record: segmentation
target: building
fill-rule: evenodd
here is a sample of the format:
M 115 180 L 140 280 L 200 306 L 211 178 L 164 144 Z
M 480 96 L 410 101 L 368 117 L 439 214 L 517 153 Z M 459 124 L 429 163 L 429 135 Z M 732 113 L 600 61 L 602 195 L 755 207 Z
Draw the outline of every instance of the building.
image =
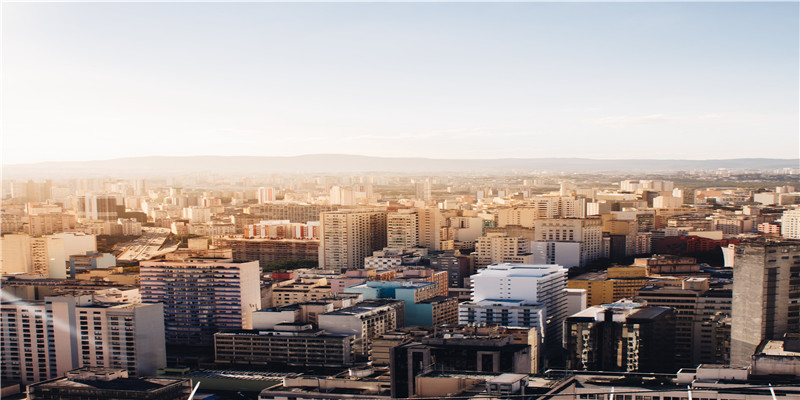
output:
M 431 251 L 437 251 L 441 250 L 441 230 L 443 223 L 443 216 L 438 208 L 416 208 L 417 222 L 417 233 L 418 245 L 427 248 Z
M 214 335 L 215 363 L 222 365 L 278 367 L 282 366 L 325 367 L 339 367 L 348 366 L 353 363 L 355 338 L 353 335 L 330 333 L 320 329 L 315 329 L 309 323 L 282 323 L 269 330 L 243 330 L 219 332 Z
M 789 239 L 800 239 L 800 208 L 796 208 L 794 209 L 785 211 L 782 215 L 781 220 L 781 237 Z
M 435 317 L 440 318 L 447 318 L 449 311 L 443 310 L 444 314 L 434 315 L 435 308 L 433 303 L 425 301 L 434 298 L 439 294 L 439 284 L 428 282 L 414 282 L 407 280 L 394 280 L 392 281 L 370 281 L 357 285 L 345 288 L 343 293 L 361 293 L 365 299 L 395 299 L 404 301 L 404 324 L 410 326 L 429 326 L 434 324 Z M 456 306 L 454 302 L 444 302 L 442 306 Z
M 642 372 L 673 372 L 672 358 L 673 352 L 674 314 L 671 308 L 644 306 L 638 303 L 626 302 L 618 302 L 599 306 L 594 306 L 566 318 L 564 325 L 564 343 L 567 354 L 568 369 L 579 370 Z
M 254 238 L 265 239 L 305 239 L 320 240 L 320 225 L 319 221 L 314 221 L 307 223 L 294 223 L 289 220 L 265 220 L 255 224 L 246 225 L 245 230 L 245 238 L 250 239 Z
M 164 315 L 167 344 L 172 345 L 212 346 L 213 342 L 213 334 L 223 329 L 250 329 L 252 326 L 251 313 L 261 308 L 260 269 L 257 262 L 237 262 L 231 259 L 197 258 L 191 258 L 180 261 L 147 261 L 140 264 L 142 302 L 159 302 L 164 304 Z
M 601 257 L 602 227 L 602 220 L 599 218 L 585 218 L 581 219 L 575 218 L 555 218 L 551 219 L 536 220 L 534 225 L 536 241 L 580 242 L 580 265 L 584 266 Z
M 273 285 L 272 292 L 272 305 L 276 307 L 300 303 L 317 301 L 323 299 L 333 297 L 331 287 L 326 278 L 299 278 L 279 282 Z
M 581 258 L 581 246 L 580 242 L 535 241 L 531 241 L 531 251 L 533 258 L 533 264 L 547 264 L 560 265 L 568 268 L 580 266 Z
M 485 325 L 490 326 L 494 325 L 505 327 L 521 327 L 533 329 L 538 332 L 538 337 L 545 337 L 544 329 L 546 324 L 546 307 L 541 303 L 533 303 L 523 300 L 512 300 L 487 299 L 472 303 L 462 303 L 459 307 L 459 324 L 464 325 L 480 326 Z
M 785 334 L 791 332 L 800 332 L 800 277 L 797 272 L 800 268 L 800 242 L 793 240 L 775 241 L 769 239 L 736 244 L 734 248 L 734 273 L 731 339 L 731 364 L 747 364 L 759 344 L 764 340 L 779 339 Z
M 251 239 L 229 238 L 213 238 L 213 243 L 216 249 L 231 249 L 231 255 L 233 260 L 242 262 L 251 261 L 258 261 L 260 267 L 264 268 L 270 264 L 281 261 L 290 260 L 318 260 L 319 254 L 320 241 L 307 239 Z
M 23 273 L 36 275 L 48 278 L 66 279 L 66 256 L 65 241 L 60 238 L 48 236 L 42 237 L 33 237 L 23 234 L 6 234 L 0 240 L 0 258 L 0 270 L 3 274 L 16 273 Z
M 673 361 L 676 368 L 690 368 L 702 364 L 726 364 L 729 358 L 730 346 L 730 326 L 728 321 L 731 313 L 731 291 L 724 289 L 710 289 L 708 278 L 685 278 L 678 287 L 653 285 L 640 289 L 636 297 L 636 302 L 643 302 L 651 306 L 670 307 L 675 309 L 675 335 Z
M 319 328 L 334 333 L 354 336 L 353 349 L 356 354 L 366 356 L 369 351 L 371 340 L 385 333 L 396 329 L 404 325 L 404 302 L 388 299 L 368 299 L 350 307 L 343 308 L 335 311 L 326 312 L 317 316 Z
M 106 400 L 110 399 L 129 400 L 188 400 L 191 392 L 191 381 L 187 379 L 153 378 L 129 378 L 128 372 L 123 369 L 86 367 L 67 372 L 65 376 L 30 385 L 27 389 L 27 399 L 32 400 Z
M 529 264 L 533 262 L 534 257 L 531 253 L 531 245 L 527 238 L 519 237 L 510 237 L 503 233 L 489 233 L 484 236 L 478 238 L 475 247 L 475 264 L 478 266 L 485 266 L 491 264 L 507 263 L 520 264 Z
M 70 279 L 76 279 L 77 274 L 90 270 L 102 269 L 116 267 L 116 259 L 111 253 L 87 252 L 82 255 L 69 255 L 69 261 Z
M 61 376 L 68 371 L 83 366 L 121 368 L 133 376 L 154 375 L 157 369 L 166 366 L 164 338 L 163 305 L 159 304 L 124 304 L 96 305 L 90 296 L 47 297 L 44 301 L 13 300 L 2 302 L 2 380 L 27 384 Z
M 364 268 L 364 258 L 370 256 L 372 252 L 386 247 L 387 228 L 386 227 L 387 215 L 386 211 L 374 210 L 346 210 L 348 211 L 323 212 L 321 216 L 321 242 L 319 252 L 319 264 L 321 268 L 342 270 Z
M 416 395 L 416 377 L 427 371 L 436 370 L 487 372 L 507 372 L 525 374 L 531 373 L 531 346 L 523 344 L 515 344 L 511 335 L 485 336 L 445 335 L 429 337 L 390 348 L 391 394 L 393 398 L 407 398 Z
M 256 194 L 258 203 L 261 204 L 273 202 L 275 201 L 276 197 L 275 189 L 271 187 L 259 187 Z
M 116 221 L 118 217 L 117 214 L 117 196 L 101 195 L 87 195 L 85 196 L 79 196 L 77 201 L 78 208 L 77 206 L 78 217 L 93 220 Z
M 668 275 L 666 276 L 683 275 L 690 275 L 700 273 L 700 267 L 695 258 L 691 257 L 683 257 L 672 255 L 653 255 L 648 258 L 636 258 L 633 265 L 638 266 L 645 266 L 647 270 L 646 274 L 649 276 Z
M 642 266 L 617 266 L 610 267 L 605 271 L 587 273 L 568 280 L 567 287 L 571 289 L 585 289 L 587 292 L 587 302 L 588 306 L 593 306 L 615 302 L 622 299 L 634 297 L 638 290 L 646 286 L 650 279 L 647 277 L 646 267 Z
M 522 321 L 526 320 L 525 311 L 530 310 L 529 318 L 532 327 L 536 308 L 526 308 L 521 306 L 542 305 L 546 313 L 543 320 L 547 322 L 544 327 L 544 340 L 547 347 L 551 349 L 560 348 L 563 320 L 566 316 L 567 300 L 565 291 L 566 285 L 566 269 L 557 265 L 496 264 L 488 266 L 472 276 L 473 283 L 471 303 L 462 303 L 459 307 L 459 321 L 469 320 L 470 304 L 480 307 L 481 302 L 487 301 L 491 304 L 499 304 L 508 303 L 509 307 L 520 307 Z M 496 306 L 491 306 L 494 315 Z M 500 320 L 502 320 L 502 309 L 500 309 Z M 476 308 L 475 319 L 479 315 Z
M 439 271 L 446 271 L 448 275 L 448 287 L 453 288 L 463 288 L 465 284 L 465 279 L 469 277 L 471 274 L 470 258 L 466 256 L 445 255 L 430 256 L 429 262 L 432 269 Z
M 418 217 L 415 210 L 400 210 L 396 212 L 387 213 L 387 246 L 391 248 L 412 248 L 419 244 L 418 232 L 419 230 L 417 225 L 418 221 Z

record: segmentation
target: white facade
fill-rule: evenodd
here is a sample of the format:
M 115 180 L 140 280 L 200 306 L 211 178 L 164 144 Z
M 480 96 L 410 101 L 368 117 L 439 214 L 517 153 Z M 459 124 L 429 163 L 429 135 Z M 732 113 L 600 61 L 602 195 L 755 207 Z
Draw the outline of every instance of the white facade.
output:
M 473 282 L 472 289 L 472 304 L 479 304 L 483 300 L 498 301 L 520 301 L 525 304 L 542 304 L 545 308 L 546 332 L 545 337 L 550 347 L 557 347 L 561 341 L 562 326 L 567 310 L 566 283 L 567 269 L 558 265 L 505 264 L 490 265 L 471 276 Z M 461 319 L 462 309 L 460 306 L 459 311 L 459 318 Z
M 96 236 L 77 232 L 69 232 L 67 233 L 61 233 L 52 235 L 49 237 L 59 238 L 64 240 L 64 250 L 67 257 L 71 255 L 84 254 L 89 251 L 93 252 L 97 251 Z
M 653 199 L 653 208 L 658 209 L 663 209 L 680 208 L 683 203 L 683 199 L 678 197 L 668 196 L 658 196 Z
M 794 209 L 792 210 L 788 210 L 783 213 L 781 219 L 781 233 L 782 237 L 792 239 L 800 239 L 800 209 Z
M 539 338 L 545 337 L 546 311 L 546 307 L 540 303 L 529 303 L 522 300 L 506 300 L 488 299 L 473 303 L 463 303 L 459 304 L 459 318 L 458 323 L 461 325 L 486 325 L 496 324 L 509 327 L 521 327 L 536 329 Z

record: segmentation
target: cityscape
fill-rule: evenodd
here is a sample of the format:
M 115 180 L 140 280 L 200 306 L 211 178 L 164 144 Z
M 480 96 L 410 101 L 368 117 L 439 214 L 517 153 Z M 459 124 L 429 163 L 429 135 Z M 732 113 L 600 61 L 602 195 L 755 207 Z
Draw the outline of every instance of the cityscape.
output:
M 732 3 L 425 3 L 3 3 L 2 176 L 0 203 L 0 395 L 3 399 L 306 400 L 374 399 L 579 400 L 800 400 L 800 5 L 796 2 Z

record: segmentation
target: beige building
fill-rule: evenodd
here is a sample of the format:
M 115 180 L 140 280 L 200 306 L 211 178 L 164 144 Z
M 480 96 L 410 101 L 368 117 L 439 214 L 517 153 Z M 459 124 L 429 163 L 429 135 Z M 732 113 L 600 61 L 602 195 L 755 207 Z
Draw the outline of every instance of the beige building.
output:
M 273 287 L 272 294 L 272 305 L 276 307 L 300 303 L 310 302 L 332 297 L 331 287 L 326 278 L 299 278 L 276 283 Z
M 333 212 L 324 212 L 321 216 L 321 242 L 319 250 L 319 266 L 324 269 L 346 270 L 364 268 L 364 258 L 370 256 L 372 252 L 386 247 L 387 217 L 386 211 L 380 210 L 344 210 Z
M 489 233 L 484 236 L 478 238 L 475 248 L 475 264 L 478 266 L 483 266 L 491 264 L 507 263 L 522 264 L 532 264 L 534 256 L 531 253 L 531 245 L 528 239 L 520 237 L 510 237 L 503 233 Z
M 419 244 L 418 231 L 418 217 L 415 210 L 406 209 L 393 212 L 387 214 L 387 246 L 391 248 L 411 248 Z
M 432 251 L 437 251 L 441 250 L 441 230 L 443 223 L 443 216 L 438 208 L 417 208 L 417 226 L 418 230 L 417 237 L 419 245 L 427 248 Z
M 534 226 L 537 241 L 577 242 L 581 243 L 580 258 L 582 267 L 601 257 L 602 231 L 602 220 L 598 218 L 560 218 L 552 219 L 536 220 Z

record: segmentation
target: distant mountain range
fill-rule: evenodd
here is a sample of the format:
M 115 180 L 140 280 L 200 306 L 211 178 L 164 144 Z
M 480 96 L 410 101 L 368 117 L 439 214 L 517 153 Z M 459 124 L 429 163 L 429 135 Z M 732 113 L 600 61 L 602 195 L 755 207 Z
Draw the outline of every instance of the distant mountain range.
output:
M 642 159 L 606 160 L 575 158 L 450 159 L 412 158 L 397 158 L 331 154 L 319 154 L 283 157 L 233 156 L 154 156 L 91 161 L 59 162 L 50 162 L 4 165 L 3 179 L 87 177 L 98 176 L 135 177 L 176 176 L 203 172 L 226 175 L 238 175 L 253 176 L 277 173 L 287 174 L 302 173 L 336 174 L 345 173 L 397 173 L 420 174 L 528 172 L 535 171 L 559 172 L 618 173 L 660 173 L 695 170 L 713 170 L 721 168 L 740 170 L 761 170 L 787 168 L 800 168 L 800 159 L 790 159 L 746 158 L 713 160 L 646 160 Z

